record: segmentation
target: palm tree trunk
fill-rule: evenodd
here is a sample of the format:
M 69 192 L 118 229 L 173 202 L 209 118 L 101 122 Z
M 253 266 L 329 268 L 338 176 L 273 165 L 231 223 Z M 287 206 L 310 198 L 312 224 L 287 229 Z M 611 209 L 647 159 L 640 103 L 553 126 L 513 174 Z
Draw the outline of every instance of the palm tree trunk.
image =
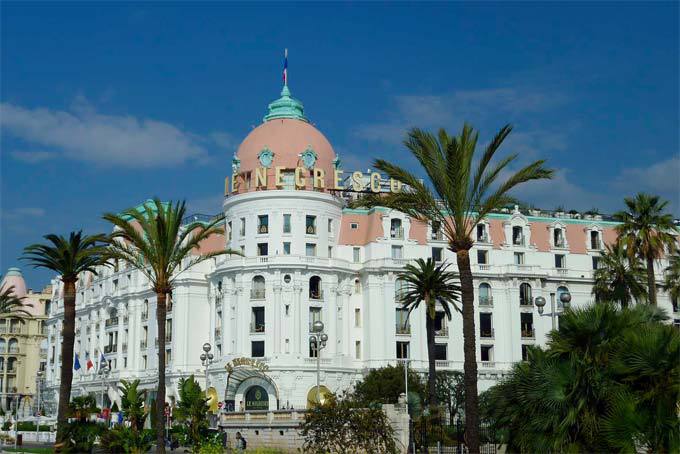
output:
M 428 398 L 430 410 L 430 414 L 434 417 L 437 407 L 436 384 L 436 368 L 435 339 L 434 318 L 430 316 L 430 310 L 428 306 L 426 313 L 426 332 L 428 356 Z M 429 302 L 426 303 L 429 307 Z
M 166 390 L 165 381 L 165 338 L 166 316 L 166 302 L 167 294 L 163 292 L 157 292 L 156 319 L 157 317 L 158 351 L 158 380 L 156 400 L 156 453 L 165 453 L 165 441 L 164 434 L 165 418 L 164 414 L 165 406 L 165 394 Z
M 654 256 L 649 256 L 646 258 L 647 270 L 648 291 L 649 297 L 649 304 L 656 306 L 657 304 L 657 293 L 655 276 L 654 267 Z
M 461 284 L 461 292 L 463 320 L 464 352 L 464 377 L 465 399 L 465 437 L 470 454 L 476 454 L 480 452 L 479 429 L 479 414 L 478 403 L 476 343 L 474 300 L 474 290 L 468 248 L 456 251 Z
M 64 281 L 64 318 L 62 330 L 61 363 L 59 399 L 57 421 L 58 430 L 56 439 L 58 444 L 63 441 L 68 415 L 72 384 L 74 361 L 73 355 L 75 334 L 75 302 L 76 296 L 75 285 L 75 281 Z

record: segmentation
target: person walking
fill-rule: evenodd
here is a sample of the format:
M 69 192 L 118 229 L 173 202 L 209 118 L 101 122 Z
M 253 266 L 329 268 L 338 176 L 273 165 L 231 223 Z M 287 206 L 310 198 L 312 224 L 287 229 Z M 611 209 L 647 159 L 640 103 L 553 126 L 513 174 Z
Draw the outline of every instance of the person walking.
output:
M 247 443 L 246 439 L 242 436 L 240 432 L 237 431 L 235 437 L 235 447 L 236 451 L 234 452 L 240 453 L 245 452 L 247 447 Z

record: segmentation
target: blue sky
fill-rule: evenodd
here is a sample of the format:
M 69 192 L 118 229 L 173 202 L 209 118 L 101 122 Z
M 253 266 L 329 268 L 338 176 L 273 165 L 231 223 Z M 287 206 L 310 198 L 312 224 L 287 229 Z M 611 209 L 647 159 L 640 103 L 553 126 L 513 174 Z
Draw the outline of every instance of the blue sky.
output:
M 101 212 L 120 210 L 155 195 L 165 199 L 187 199 L 193 211 L 214 213 L 220 210 L 223 179 L 230 171 L 230 160 L 241 139 L 263 118 L 267 104 L 279 94 L 283 49 L 288 46 L 290 89 L 305 105 L 308 116 L 331 141 L 347 169 L 366 168 L 373 157 L 389 158 L 409 167 L 414 164 L 400 144 L 407 127 L 459 129 L 466 120 L 481 130 L 482 142 L 508 121 L 516 127 L 503 150 L 520 152 L 522 162 L 543 157 L 558 171 L 554 181 L 529 185 L 516 195 L 541 207 L 592 208 L 611 213 L 621 207 L 622 196 L 645 190 L 669 198 L 674 213 L 680 216 L 678 114 L 679 44 L 678 3 L 522 4 L 274 4 L 242 5 L 227 3 L 157 4 L 3 3 L 1 7 L 1 170 L 0 271 L 17 264 L 22 247 L 48 232 L 63 233 L 82 228 L 91 233 L 110 229 L 100 220 Z M 30 287 L 41 287 L 51 275 L 22 266 Z

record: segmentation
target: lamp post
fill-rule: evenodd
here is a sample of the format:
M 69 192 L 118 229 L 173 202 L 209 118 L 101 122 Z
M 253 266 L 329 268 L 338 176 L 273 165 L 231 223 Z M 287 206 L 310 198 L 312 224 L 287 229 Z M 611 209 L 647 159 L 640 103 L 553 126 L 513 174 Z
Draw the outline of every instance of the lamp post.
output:
M 41 395 L 40 395 L 42 380 L 43 371 L 38 371 L 36 375 L 36 402 L 37 406 L 35 414 L 36 416 L 36 442 L 39 442 L 40 418 L 41 414 L 40 405 L 40 399 Z
M 554 331 L 557 327 L 557 317 L 563 314 L 570 308 L 571 296 L 570 292 L 564 292 L 560 294 L 560 300 L 564 308 L 559 312 L 556 307 L 555 297 L 555 293 L 550 293 L 551 305 L 551 313 L 543 314 L 546 301 L 544 297 L 540 296 L 535 299 L 535 304 L 538 309 L 539 316 L 550 316 L 552 321 L 552 328 Z
M 98 373 L 101 377 L 102 381 L 102 399 L 101 403 L 102 413 L 104 408 L 105 402 L 106 382 L 106 378 L 110 372 L 108 365 L 109 364 L 105 361 L 100 363 L 100 365 Z
M 316 392 L 317 396 L 317 401 L 319 405 L 321 404 L 320 387 L 320 353 L 321 349 L 325 348 L 328 338 L 328 334 L 323 333 L 324 325 L 322 321 L 318 320 L 312 323 L 312 333 L 309 338 L 311 348 L 315 351 L 317 362 Z
M 205 387 L 206 395 L 207 397 L 208 385 L 209 385 L 208 380 L 208 367 L 212 364 L 214 356 L 212 353 L 210 353 L 212 347 L 210 343 L 207 342 L 202 345 L 203 352 L 200 356 L 200 361 L 201 359 L 202 364 L 205 368 Z

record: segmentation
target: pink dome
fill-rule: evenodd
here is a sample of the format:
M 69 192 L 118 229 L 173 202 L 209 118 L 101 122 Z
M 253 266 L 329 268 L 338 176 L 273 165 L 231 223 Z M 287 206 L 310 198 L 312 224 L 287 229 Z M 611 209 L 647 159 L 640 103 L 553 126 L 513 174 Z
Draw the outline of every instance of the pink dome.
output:
M 19 298 L 27 296 L 27 291 L 26 284 L 24 280 L 23 276 L 19 268 L 9 268 L 0 286 L 3 290 L 8 288 L 14 286 L 13 294 Z
M 262 167 L 259 156 L 263 150 L 268 149 L 274 154 L 273 161 L 267 170 L 267 189 L 275 189 L 275 168 L 280 166 L 292 170 L 298 167 L 304 167 L 300 154 L 310 149 L 316 154 L 315 168 L 325 171 L 325 187 L 329 188 L 333 186 L 335 152 L 329 142 L 322 133 L 309 123 L 303 120 L 288 118 L 280 118 L 267 121 L 252 131 L 239 146 L 237 153 L 237 157 L 240 161 L 239 175 L 247 175 L 249 171 L 253 180 L 255 168 Z M 305 168 L 306 188 L 311 190 L 313 186 L 313 171 Z M 241 183 L 237 192 L 247 192 L 245 186 Z M 250 190 L 254 190 L 252 182 Z

